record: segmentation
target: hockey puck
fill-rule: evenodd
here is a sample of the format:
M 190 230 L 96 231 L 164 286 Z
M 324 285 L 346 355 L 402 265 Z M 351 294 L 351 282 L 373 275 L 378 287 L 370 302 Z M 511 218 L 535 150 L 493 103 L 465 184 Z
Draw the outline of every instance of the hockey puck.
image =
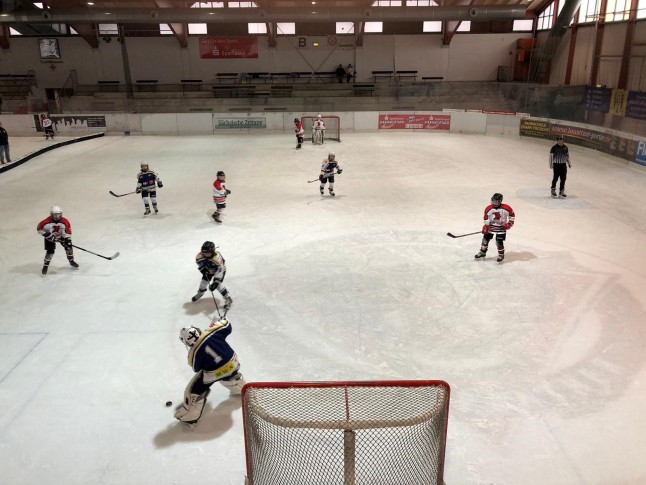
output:
M 172 401 L 167 401 L 166 403 L 166 407 L 168 407 L 172 406 Z

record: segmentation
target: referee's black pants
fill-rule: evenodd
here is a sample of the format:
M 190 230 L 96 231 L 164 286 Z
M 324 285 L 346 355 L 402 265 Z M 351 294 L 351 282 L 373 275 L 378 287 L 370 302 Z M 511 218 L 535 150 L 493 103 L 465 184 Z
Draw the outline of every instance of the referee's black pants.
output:
M 553 163 L 553 177 L 551 185 L 551 188 L 555 190 L 557 181 L 560 179 L 559 191 L 562 192 L 564 189 L 567 176 L 567 163 Z

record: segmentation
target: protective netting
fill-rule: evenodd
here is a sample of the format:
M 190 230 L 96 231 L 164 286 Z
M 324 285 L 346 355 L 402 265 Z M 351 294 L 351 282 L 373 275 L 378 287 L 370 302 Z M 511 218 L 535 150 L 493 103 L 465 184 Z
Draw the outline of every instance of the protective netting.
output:
M 448 416 L 449 386 L 441 381 L 423 385 L 366 385 L 362 383 L 346 383 L 328 387 L 319 387 L 314 383 L 292 387 L 257 387 L 252 383 L 246 388 L 243 400 L 249 483 L 253 485 L 327 485 L 338 484 L 347 485 L 442 484 L 446 431 Z
M 320 118 L 324 121 L 326 129 L 325 134 L 325 140 L 329 140 L 340 141 L 340 118 L 337 116 L 323 116 Z M 301 117 L 302 126 L 304 130 L 305 140 L 312 141 L 312 130 L 313 124 L 317 117 L 306 115 Z

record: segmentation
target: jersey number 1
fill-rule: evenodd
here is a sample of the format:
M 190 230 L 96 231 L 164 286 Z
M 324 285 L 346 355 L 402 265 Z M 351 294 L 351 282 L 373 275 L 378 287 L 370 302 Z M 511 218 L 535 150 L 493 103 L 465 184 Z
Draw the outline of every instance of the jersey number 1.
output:
M 222 357 L 217 354 L 211 347 L 207 345 L 205 348 L 205 352 L 211 356 L 212 356 L 216 364 L 218 364 L 223 360 Z

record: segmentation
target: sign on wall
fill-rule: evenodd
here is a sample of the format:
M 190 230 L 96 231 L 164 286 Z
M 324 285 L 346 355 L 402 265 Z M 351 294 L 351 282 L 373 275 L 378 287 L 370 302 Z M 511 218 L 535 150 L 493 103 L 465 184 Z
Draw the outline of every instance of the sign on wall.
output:
M 646 93 L 642 92 L 634 91 L 630 91 L 628 94 L 626 109 L 626 116 L 635 119 L 646 120 Z
M 546 121 L 526 119 L 522 119 L 519 128 L 521 136 L 526 136 L 540 138 L 550 138 L 550 123 Z
M 646 166 L 646 141 L 639 141 L 637 147 L 636 154 L 634 162 L 640 165 Z
M 214 130 L 229 129 L 266 129 L 267 126 L 265 117 L 234 118 L 222 118 L 214 117 L 213 120 L 214 126 Z
M 589 111 L 596 111 L 605 113 L 609 111 L 612 97 L 612 89 L 606 88 L 586 87 L 585 96 L 585 109 Z
M 379 114 L 378 129 L 414 129 L 437 130 L 450 130 L 451 115 L 417 115 L 413 114 L 409 115 L 405 114 Z
M 201 59 L 221 59 L 244 58 L 258 58 L 258 38 L 254 36 L 201 36 L 199 39 L 199 50 Z

